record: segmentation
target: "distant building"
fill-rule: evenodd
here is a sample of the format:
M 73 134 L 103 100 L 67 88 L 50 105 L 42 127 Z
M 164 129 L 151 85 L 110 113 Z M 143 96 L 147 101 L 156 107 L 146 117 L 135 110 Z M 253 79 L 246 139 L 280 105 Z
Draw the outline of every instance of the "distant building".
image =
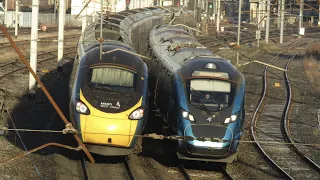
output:
M 121 11 L 126 10 L 126 0 L 104 0 L 104 6 L 103 10 L 106 11 L 113 12 L 117 12 Z M 154 0 L 130 0 L 129 9 L 134 9 L 139 8 L 152 6 L 154 2 Z M 94 13 L 95 12 L 100 12 L 100 4 L 101 0 L 92 0 L 89 4 L 87 9 L 86 11 L 87 15 L 90 15 Z M 71 5 L 71 14 L 75 15 L 79 14 L 83 7 L 84 6 L 83 1 L 79 0 L 72 0 Z
M 55 0 L 39 0 L 39 10 L 40 12 L 45 11 L 52 10 L 52 13 L 54 8 L 55 2 Z M 31 9 L 32 7 L 32 0 L 20 0 L 20 5 L 22 8 L 20 9 Z M 8 0 L 8 11 L 12 11 L 15 10 L 16 0 Z M 67 9 L 69 9 L 71 4 L 71 0 L 65 0 L 66 2 Z M 3 0 L 3 6 L 5 6 L 5 0 Z M 58 1 L 60 0 L 56 0 Z

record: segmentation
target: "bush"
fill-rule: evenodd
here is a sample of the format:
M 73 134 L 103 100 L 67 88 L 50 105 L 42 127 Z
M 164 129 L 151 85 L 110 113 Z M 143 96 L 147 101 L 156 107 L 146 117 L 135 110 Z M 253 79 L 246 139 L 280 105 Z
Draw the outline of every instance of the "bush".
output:
M 320 84 L 320 64 L 315 57 L 311 56 L 304 58 L 304 68 L 308 78 L 309 78 L 310 82 L 315 84 L 316 87 L 315 88 L 316 90 L 320 90 L 320 86 L 317 85 Z
M 320 59 L 320 42 L 316 42 L 318 43 L 314 43 L 309 46 L 306 50 L 306 56 L 308 57 L 312 56 L 317 58 L 318 62 Z

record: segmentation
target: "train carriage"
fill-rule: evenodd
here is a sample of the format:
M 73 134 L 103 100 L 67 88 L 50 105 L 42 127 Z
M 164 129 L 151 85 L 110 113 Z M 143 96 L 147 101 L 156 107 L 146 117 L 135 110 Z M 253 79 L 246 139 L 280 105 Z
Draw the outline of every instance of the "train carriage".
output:
M 229 61 L 215 55 L 196 41 L 186 28 L 177 26 L 157 26 L 151 32 L 149 38 L 150 50 L 153 60 L 149 69 L 150 75 L 150 88 L 152 89 L 154 97 L 154 104 L 164 118 L 166 122 L 172 129 L 174 134 L 181 136 L 189 136 L 198 138 L 203 137 L 209 137 L 217 142 L 196 140 L 190 141 L 178 141 L 177 146 L 177 154 L 180 159 L 205 161 L 224 162 L 228 163 L 233 161 L 241 135 L 245 116 L 244 109 L 244 92 L 245 85 L 244 76 L 238 71 L 234 67 Z

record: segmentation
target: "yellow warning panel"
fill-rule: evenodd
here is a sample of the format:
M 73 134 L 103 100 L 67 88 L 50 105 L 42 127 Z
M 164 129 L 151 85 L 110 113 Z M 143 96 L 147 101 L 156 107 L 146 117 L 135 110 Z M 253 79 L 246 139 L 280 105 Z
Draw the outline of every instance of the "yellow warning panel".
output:
M 274 87 L 281 87 L 280 83 L 276 83 L 275 82 Z

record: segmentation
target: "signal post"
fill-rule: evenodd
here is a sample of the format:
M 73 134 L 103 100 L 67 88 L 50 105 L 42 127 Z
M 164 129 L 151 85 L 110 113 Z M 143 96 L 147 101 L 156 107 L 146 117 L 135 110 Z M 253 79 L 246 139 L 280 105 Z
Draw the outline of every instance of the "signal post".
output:
M 211 21 L 212 21 L 214 14 L 214 1 L 213 0 L 209 0 L 208 2 L 208 6 L 207 15 L 210 20 Z

